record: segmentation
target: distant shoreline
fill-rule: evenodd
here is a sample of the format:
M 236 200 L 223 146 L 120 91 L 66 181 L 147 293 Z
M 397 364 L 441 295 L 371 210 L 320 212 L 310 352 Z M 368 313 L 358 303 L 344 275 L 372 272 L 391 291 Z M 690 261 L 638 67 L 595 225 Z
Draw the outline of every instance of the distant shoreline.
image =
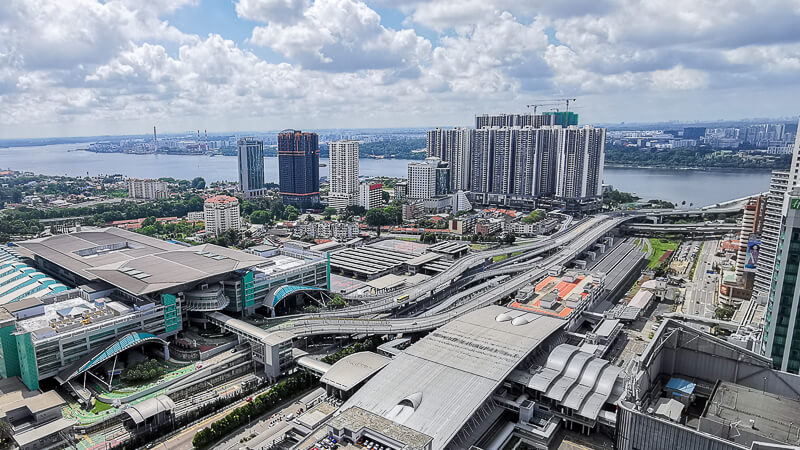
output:
M 649 165 L 637 165 L 617 163 L 605 163 L 604 168 L 627 169 L 653 169 L 674 170 L 697 171 L 738 171 L 751 170 L 763 171 L 784 170 L 788 170 L 788 169 L 756 167 L 703 167 L 681 166 Z

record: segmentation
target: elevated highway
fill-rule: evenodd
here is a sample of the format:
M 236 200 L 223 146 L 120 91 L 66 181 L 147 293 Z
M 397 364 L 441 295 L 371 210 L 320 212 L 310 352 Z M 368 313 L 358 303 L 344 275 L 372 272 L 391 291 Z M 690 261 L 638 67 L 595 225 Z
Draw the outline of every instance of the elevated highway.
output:
M 642 223 L 629 223 L 622 226 L 624 230 L 640 233 L 660 233 L 691 234 L 722 235 L 730 233 L 735 233 L 740 231 L 740 225 L 733 223 L 712 223 L 700 222 L 702 223 L 680 224 L 664 224 Z

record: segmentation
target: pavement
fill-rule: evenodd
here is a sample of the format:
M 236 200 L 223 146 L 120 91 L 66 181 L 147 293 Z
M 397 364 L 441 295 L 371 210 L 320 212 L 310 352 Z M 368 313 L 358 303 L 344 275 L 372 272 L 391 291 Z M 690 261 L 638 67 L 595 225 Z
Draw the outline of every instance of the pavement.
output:
M 717 240 L 703 241 L 703 246 L 698 256 L 698 261 L 693 278 L 687 286 L 682 311 L 687 314 L 692 314 L 710 318 L 714 317 L 716 306 L 716 298 L 717 286 L 719 279 L 719 274 L 706 272 L 712 270 L 719 242 Z

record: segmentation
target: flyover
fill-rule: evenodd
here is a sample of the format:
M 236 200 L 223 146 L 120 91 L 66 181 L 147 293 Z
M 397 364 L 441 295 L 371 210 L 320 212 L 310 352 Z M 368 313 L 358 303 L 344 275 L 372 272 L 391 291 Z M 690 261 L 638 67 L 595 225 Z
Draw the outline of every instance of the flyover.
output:
M 740 231 L 740 225 L 733 223 L 712 223 L 703 222 L 699 223 L 679 224 L 629 223 L 622 226 L 623 230 L 639 233 L 661 233 L 684 234 L 695 234 L 722 235 L 730 233 L 736 233 Z

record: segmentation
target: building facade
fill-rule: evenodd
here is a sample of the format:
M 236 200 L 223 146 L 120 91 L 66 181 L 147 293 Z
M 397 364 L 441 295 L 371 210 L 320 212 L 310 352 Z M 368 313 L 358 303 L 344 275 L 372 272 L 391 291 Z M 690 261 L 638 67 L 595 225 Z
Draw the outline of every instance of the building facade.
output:
M 359 189 L 358 204 L 367 210 L 381 207 L 382 203 L 382 189 L 383 185 L 380 183 L 365 183 L 360 183 Z
M 298 130 L 285 130 L 278 134 L 278 156 L 280 193 L 282 201 L 287 204 L 308 205 L 319 203 L 319 158 L 318 135 L 314 133 L 303 132 Z
M 246 137 L 238 140 L 238 155 L 239 189 L 243 192 L 246 198 L 257 197 L 265 196 L 264 168 L 264 157 L 263 142 L 251 137 Z
M 407 199 L 427 199 L 447 195 L 450 189 L 450 171 L 449 164 L 443 161 L 438 157 L 427 157 L 424 162 L 411 162 L 408 164 Z
M 359 191 L 359 141 L 351 140 L 330 141 L 329 146 L 330 155 L 329 160 L 330 167 L 329 174 L 330 189 L 329 198 L 329 205 L 341 211 L 350 206 L 356 204 Z
M 538 115 L 487 115 L 475 117 L 477 129 L 437 129 L 426 132 L 427 155 L 450 163 L 450 192 L 461 190 L 468 191 L 473 202 L 480 204 L 500 204 L 510 206 L 537 207 L 540 200 L 566 209 L 579 211 L 595 209 L 601 204 L 605 138 L 605 129 L 588 126 L 580 128 L 576 126 L 577 115 L 559 113 Z
M 766 319 L 764 355 L 772 358 L 775 368 L 795 374 L 800 373 L 800 318 L 797 314 L 800 310 L 800 289 L 798 289 L 797 281 L 800 274 L 800 188 L 794 188 L 787 196 L 783 206 L 783 221 L 777 247 L 772 281 L 765 318 Z
M 167 183 L 163 181 L 151 179 L 129 179 L 127 182 L 129 197 L 139 199 L 155 200 L 168 198 L 170 194 Z
M 218 195 L 207 199 L 204 203 L 204 207 L 205 229 L 207 233 L 219 235 L 230 229 L 239 230 L 241 227 L 241 220 L 238 200 L 234 197 Z

